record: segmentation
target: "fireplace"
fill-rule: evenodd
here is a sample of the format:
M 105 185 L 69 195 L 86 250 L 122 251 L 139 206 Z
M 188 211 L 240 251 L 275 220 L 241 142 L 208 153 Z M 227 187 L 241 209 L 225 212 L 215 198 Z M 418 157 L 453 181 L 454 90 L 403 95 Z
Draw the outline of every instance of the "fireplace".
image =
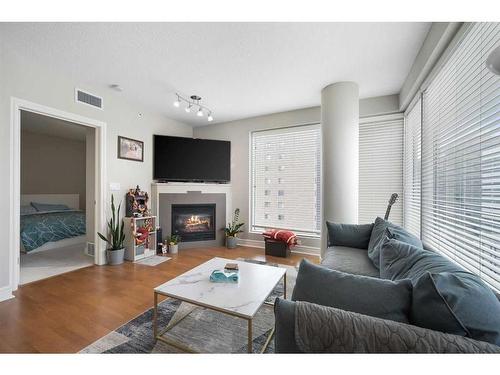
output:
M 216 204 L 173 204 L 172 207 L 171 233 L 181 235 L 181 242 L 187 242 L 213 240 L 216 240 L 215 225 L 215 211 Z

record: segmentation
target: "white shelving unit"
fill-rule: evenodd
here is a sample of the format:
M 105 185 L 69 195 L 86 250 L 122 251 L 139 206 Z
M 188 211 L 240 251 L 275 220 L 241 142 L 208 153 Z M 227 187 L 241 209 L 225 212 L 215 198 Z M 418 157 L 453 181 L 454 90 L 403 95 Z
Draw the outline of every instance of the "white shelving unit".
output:
M 156 229 L 157 223 L 156 216 L 148 216 L 146 217 L 124 217 L 126 234 L 125 241 L 125 259 L 129 261 L 135 261 L 156 255 Z M 137 229 L 145 226 L 149 219 L 152 229 L 148 235 L 148 240 L 141 244 L 139 244 L 134 235 L 137 231 Z

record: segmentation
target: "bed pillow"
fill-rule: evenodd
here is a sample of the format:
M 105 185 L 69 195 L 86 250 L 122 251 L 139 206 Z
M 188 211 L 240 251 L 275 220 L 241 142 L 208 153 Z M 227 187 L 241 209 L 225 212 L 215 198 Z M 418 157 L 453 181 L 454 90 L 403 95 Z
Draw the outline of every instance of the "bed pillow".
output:
M 31 205 L 21 205 L 20 208 L 20 215 L 28 215 L 36 213 L 38 211 Z
M 342 309 L 384 319 L 408 323 L 411 306 L 411 300 L 412 286 L 409 280 L 393 281 L 346 273 L 315 265 L 304 259 L 300 265 L 292 297 L 293 301 L 304 301 Z
M 43 203 L 31 202 L 31 204 L 36 210 L 40 212 L 61 211 L 70 210 L 70 209 L 67 205 L 63 204 L 49 204 Z
M 373 227 L 373 224 L 365 224 L 361 225 L 351 224 L 338 224 L 327 221 L 326 223 L 328 234 L 328 246 L 343 246 L 363 249 L 367 249 Z
M 465 271 L 460 272 L 426 273 L 418 279 L 414 286 L 411 313 L 411 323 L 422 327 L 457 335 L 469 337 L 477 340 L 484 341 L 500 346 L 500 303 L 492 290 L 481 281 L 477 276 Z

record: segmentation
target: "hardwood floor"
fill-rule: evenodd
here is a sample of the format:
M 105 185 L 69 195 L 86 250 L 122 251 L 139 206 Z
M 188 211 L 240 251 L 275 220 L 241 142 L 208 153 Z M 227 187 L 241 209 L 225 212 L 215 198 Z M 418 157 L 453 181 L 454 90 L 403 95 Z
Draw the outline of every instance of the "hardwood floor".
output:
M 265 257 L 263 249 L 241 247 L 229 250 L 222 248 L 211 248 L 182 250 L 170 260 L 154 267 L 126 262 L 119 266 L 92 266 L 22 286 L 15 292 L 16 298 L 0 303 L 0 353 L 75 353 L 150 308 L 154 302 L 152 288 L 216 256 L 232 259 L 240 258 L 249 258 L 290 265 L 296 265 L 303 257 L 317 263 L 318 257 L 293 253 L 289 258 Z

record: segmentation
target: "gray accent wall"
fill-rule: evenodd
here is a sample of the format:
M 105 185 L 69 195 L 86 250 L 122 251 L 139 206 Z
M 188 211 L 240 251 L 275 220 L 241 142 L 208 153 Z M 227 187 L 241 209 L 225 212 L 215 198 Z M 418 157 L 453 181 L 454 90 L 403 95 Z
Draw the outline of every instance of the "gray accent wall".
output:
M 191 191 L 187 193 L 165 193 L 159 194 L 159 211 L 160 225 L 164 239 L 171 234 L 171 226 L 172 204 L 216 204 L 216 223 L 215 227 L 216 231 L 216 240 L 206 241 L 181 242 L 178 249 L 195 248 L 217 246 L 223 246 L 225 240 L 223 231 L 226 221 L 226 198 L 224 193 L 203 193 L 195 191 Z

